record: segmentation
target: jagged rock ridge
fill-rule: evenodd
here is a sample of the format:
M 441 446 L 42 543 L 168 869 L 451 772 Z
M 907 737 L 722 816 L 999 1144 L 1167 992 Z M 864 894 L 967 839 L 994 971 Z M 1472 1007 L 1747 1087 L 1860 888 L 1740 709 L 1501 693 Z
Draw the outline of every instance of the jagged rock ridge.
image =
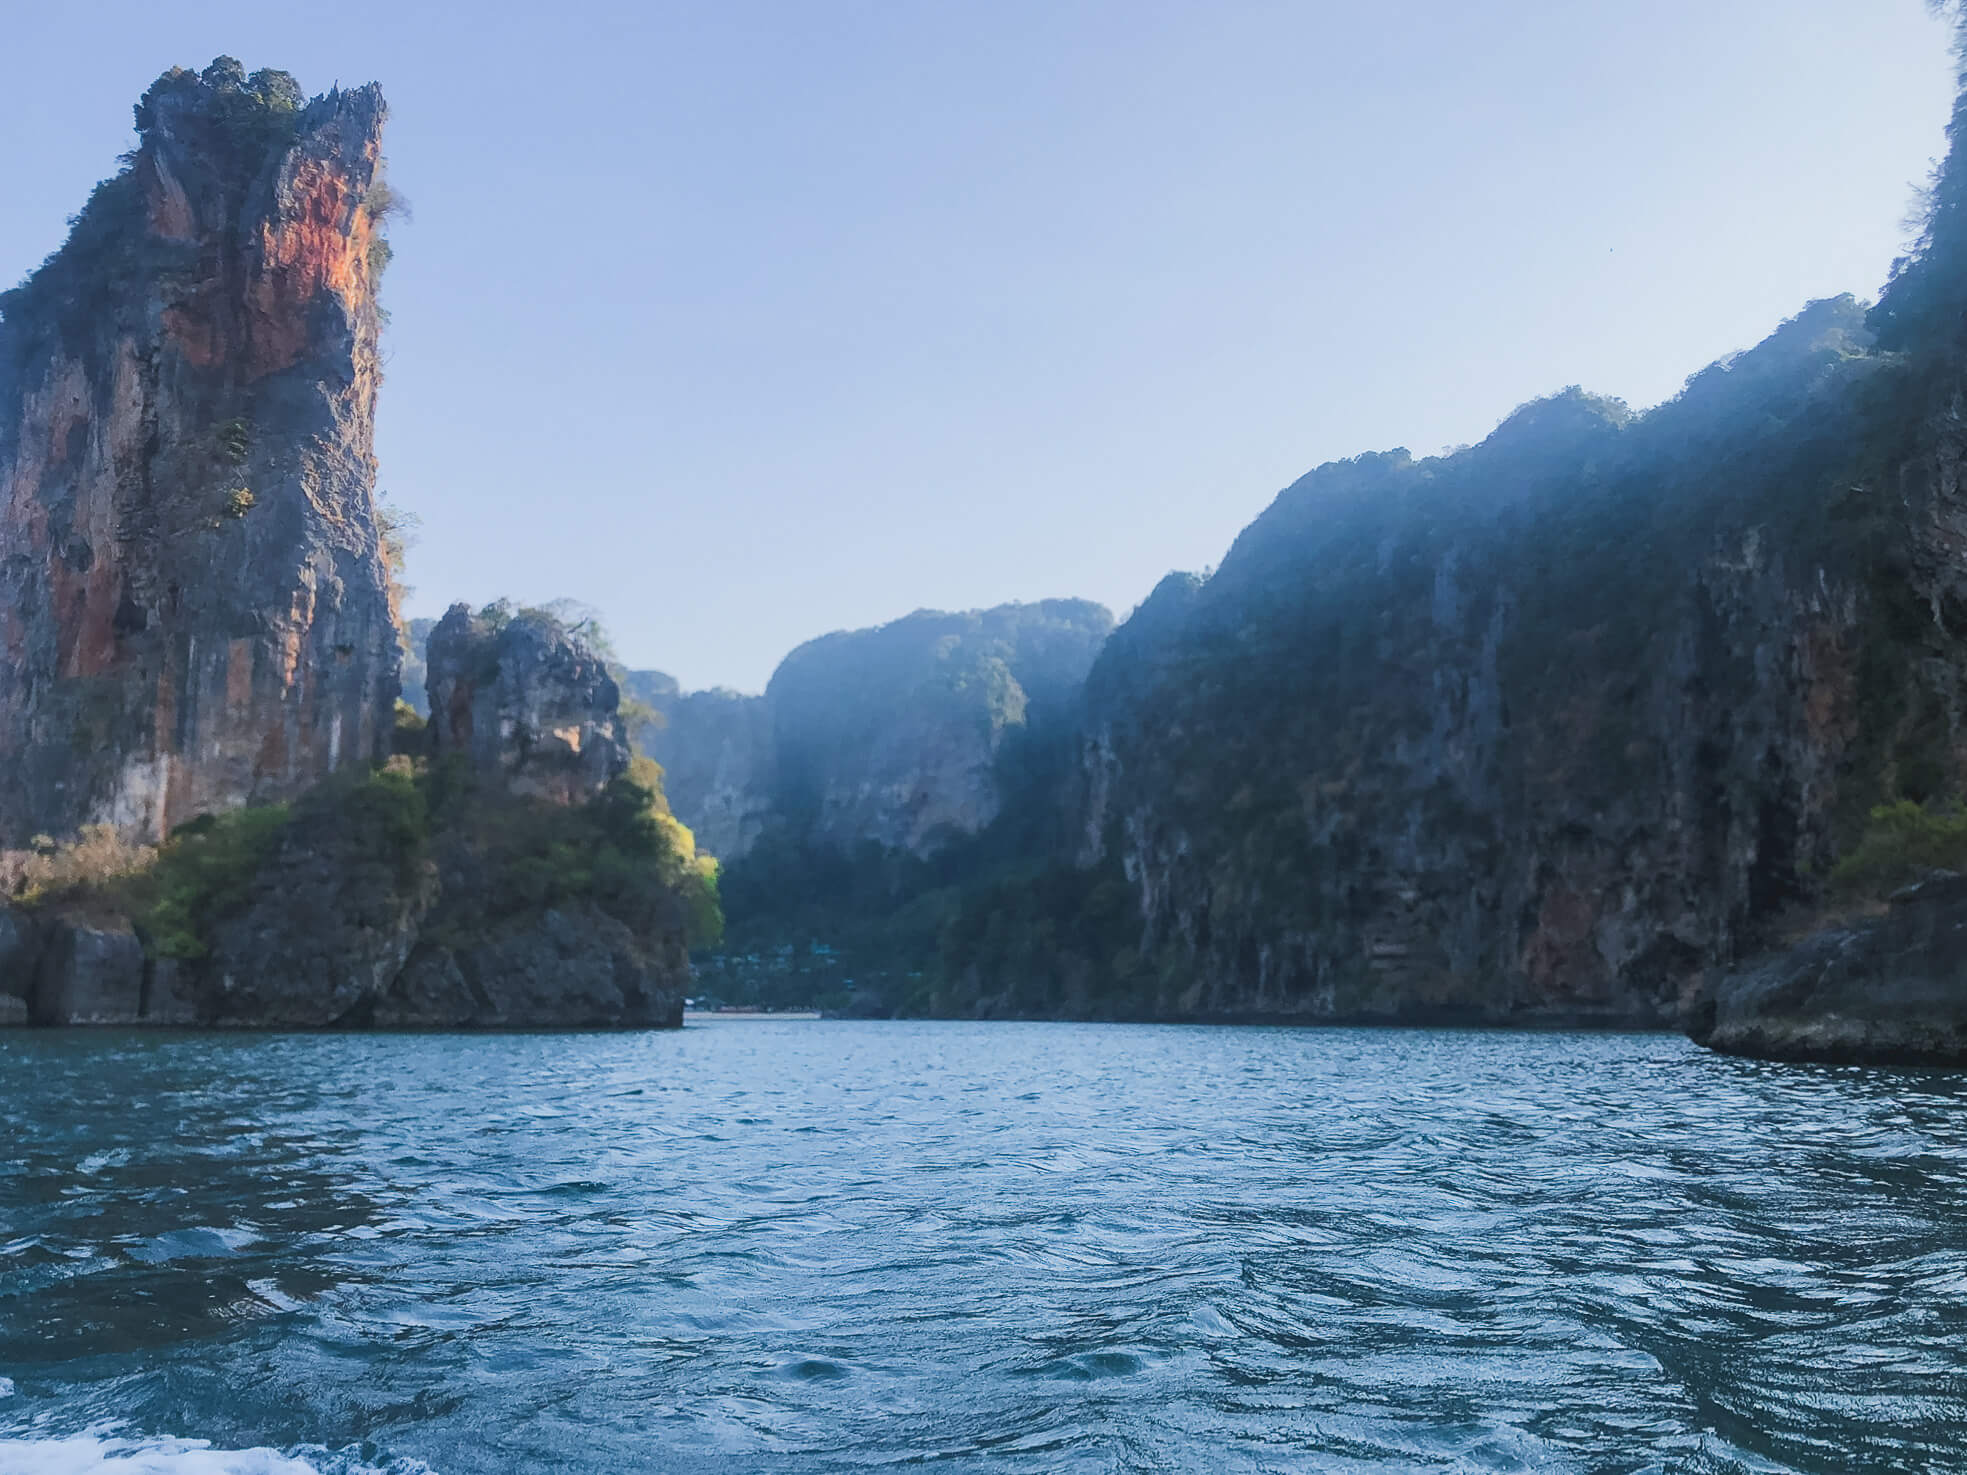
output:
M 224 58 L 202 73 L 167 72 L 136 107 L 140 142 L 127 169 L 97 189 L 61 251 L 0 304 L 0 849 L 104 821 L 135 837 L 158 838 L 187 817 L 296 793 L 342 765 L 379 757 L 388 739 L 399 657 L 374 508 L 373 417 L 378 380 L 376 283 L 383 262 L 382 95 L 374 85 L 306 100 L 286 73 L 253 74 Z

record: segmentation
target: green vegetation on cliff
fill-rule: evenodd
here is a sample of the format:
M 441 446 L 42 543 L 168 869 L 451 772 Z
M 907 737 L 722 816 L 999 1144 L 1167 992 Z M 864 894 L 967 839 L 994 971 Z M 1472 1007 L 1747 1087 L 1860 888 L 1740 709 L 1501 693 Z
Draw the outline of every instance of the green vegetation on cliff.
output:
M 175 66 L 156 79 L 134 108 L 138 135 L 147 135 L 159 125 L 160 110 L 187 99 L 194 99 L 205 128 L 198 145 L 218 176 L 251 183 L 275 153 L 292 145 L 307 98 L 297 79 L 285 71 L 266 69 L 247 74 L 240 61 L 221 55 L 201 73 Z M 148 245 L 142 224 L 144 199 L 134 151 L 123 156 L 124 169 L 96 186 L 81 210 L 71 218 L 69 238 L 15 289 L 0 293 L 0 316 L 14 323 L 32 316 L 35 301 L 54 304 L 65 321 L 87 327 L 90 314 L 106 305 L 100 295 Z
M 1875 901 L 1925 878 L 1935 871 L 1967 871 L 1967 811 L 1958 800 L 1931 809 L 1907 798 L 1873 808 L 1861 840 L 1840 858 L 1830 877 L 1836 892 L 1849 899 Z
M 105 834 L 91 834 L 76 846 L 57 849 L 29 877 L 21 900 L 52 913 L 128 919 L 151 956 L 193 963 L 212 955 L 218 929 L 264 898 L 273 859 L 284 843 L 297 838 L 340 882 L 367 874 L 373 892 L 409 897 L 433 868 L 447 875 L 425 930 L 432 941 L 461 946 L 498 928 L 526 924 L 552 909 L 589 904 L 641 937 L 679 926 L 688 946 L 715 946 L 723 928 L 714 866 L 697 858 L 688 833 L 669 813 L 654 764 L 639 762 L 586 803 L 569 806 L 491 791 L 458 759 L 413 762 L 400 756 L 377 768 L 338 774 L 291 804 L 256 806 L 195 819 L 157 848 L 122 846 Z
M 502 924 L 580 902 L 590 903 L 639 933 L 660 930 L 680 910 L 688 946 L 715 947 L 723 928 L 715 866 L 697 858 L 689 832 L 673 818 L 663 797 L 659 768 L 639 759 L 585 804 L 567 806 L 488 792 L 464 764 L 451 760 L 428 767 L 418 778 L 428 793 L 436 840 L 469 872 L 470 884 L 444 900 L 433 920 L 433 935 L 460 946 Z

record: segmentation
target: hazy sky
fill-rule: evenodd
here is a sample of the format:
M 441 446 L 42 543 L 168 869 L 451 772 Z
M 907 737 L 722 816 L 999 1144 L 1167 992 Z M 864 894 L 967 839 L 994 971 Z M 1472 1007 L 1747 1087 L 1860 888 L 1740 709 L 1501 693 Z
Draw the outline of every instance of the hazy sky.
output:
M 1079 594 L 1127 611 L 1168 569 L 1209 566 L 1280 487 L 1320 461 L 1402 443 L 1421 453 L 1481 437 L 1518 402 L 1573 382 L 1650 405 L 1711 358 L 1753 342 L 1815 295 L 1875 292 L 1903 240 L 1912 192 L 1940 150 L 1952 79 L 1942 28 L 1917 0 L 1413 0 L 1401 5 L 1230 0 L 790 0 L 776 4 L 347 0 L 325 9 L 236 0 L 12 2 L 4 23 L 9 78 L 0 93 L 0 279 L 22 275 L 61 240 L 69 216 L 130 141 L 130 106 L 157 72 L 224 53 L 293 71 L 309 90 L 380 79 L 391 103 L 391 175 L 416 212 L 396 233 L 379 448 L 383 486 L 425 522 L 410 568 L 416 614 L 456 600 L 581 598 L 601 610 L 628 662 L 754 690 L 801 639 L 910 612 Z

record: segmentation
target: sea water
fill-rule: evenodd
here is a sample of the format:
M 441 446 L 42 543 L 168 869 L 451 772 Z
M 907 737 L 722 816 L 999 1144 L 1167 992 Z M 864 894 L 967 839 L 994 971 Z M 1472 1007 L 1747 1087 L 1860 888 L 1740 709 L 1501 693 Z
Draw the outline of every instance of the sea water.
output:
M 0 1035 L 0 1472 L 148 1474 L 575 1471 L 1914 1471 L 1967 1469 L 1967 1089 L 1952 1075 L 1762 1064 L 1711 1056 L 1672 1036 L 717 1019 L 675 1032 L 537 1035 L 201 1035 L 17 1031 Z

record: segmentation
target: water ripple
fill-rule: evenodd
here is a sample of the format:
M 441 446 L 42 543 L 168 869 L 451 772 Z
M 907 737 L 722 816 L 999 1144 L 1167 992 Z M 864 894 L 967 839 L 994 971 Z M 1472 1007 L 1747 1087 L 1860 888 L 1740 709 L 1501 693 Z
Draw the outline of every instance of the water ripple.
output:
M 5 1470 L 498 1472 L 544 1470 L 1352 1471 L 1907 1472 L 1967 1467 L 1967 1092 L 1957 1077 L 1724 1061 L 1666 1037 L 742 1021 L 665 1034 L 473 1037 L 183 1037 L 37 1032 L 0 1036 L 0 1455 Z

